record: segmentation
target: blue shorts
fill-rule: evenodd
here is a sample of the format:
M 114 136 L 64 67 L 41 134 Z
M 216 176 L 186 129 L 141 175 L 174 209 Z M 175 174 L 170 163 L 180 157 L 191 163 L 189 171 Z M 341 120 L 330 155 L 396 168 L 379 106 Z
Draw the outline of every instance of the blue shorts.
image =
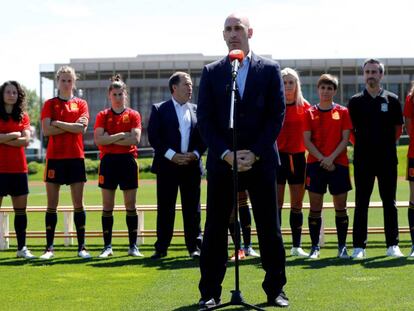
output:
M 334 195 L 338 195 L 347 192 L 352 189 L 349 172 L 349 167 L 335 164 L 335 170 L 330 172 L 325 169 L 321 168 L 319 161 L 314 163 L 308 163 L 306 169 L 306 178 L 305 189 L 315 193 L 321 194 L 325 194 L 328 186 L 330 194 Z
M 14 197 L 23 195 L 27 195 L 29 193 L 28 186 L 28 178 L 27 173 L 0 173 L 0 196 L 3 197 L 9 195 Z
M 99 168 L 99 187 L 106 189 L 115 190 L 119 186 L 121 190 L 127 190 L 134 189 L 138 188 L 138 166 L 136 161 L 133 155 L 128 153 L 129 154 L 106 154 L 101 160 Z
M 278 167 L 277 172 L 277 184 L 285 185 L 287 181 L 289 184 L 304 184 L 305 178 L 305 172 L 306 164 L 305 153 L 296 153 L 292 154 L 279 152 L 281 162 L 281 166 Z
M 62 185 L 64 184 L 68 185 L 80 182 L 86 182 L 86 173 L 84 159 L 82 158 L 76 158 L 72 159 L 47 159 L 46 164 L 44 180 L 46 182 L 54 183 Z

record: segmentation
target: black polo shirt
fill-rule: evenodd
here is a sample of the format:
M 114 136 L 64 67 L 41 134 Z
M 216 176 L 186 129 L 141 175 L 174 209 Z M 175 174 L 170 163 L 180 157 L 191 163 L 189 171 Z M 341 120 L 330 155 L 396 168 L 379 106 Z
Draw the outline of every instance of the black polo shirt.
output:
M 366 165 L 373 164 L 398 164 L 396 150 L 396 135 L 395 126 L 403 124 L 402 108 L 397 95 L 383 89 L 374 99 L 365 88 L 364 91 L 355 95 L 350 99 L 348 107 L 355 134 L 354 159 L 354 163 Z

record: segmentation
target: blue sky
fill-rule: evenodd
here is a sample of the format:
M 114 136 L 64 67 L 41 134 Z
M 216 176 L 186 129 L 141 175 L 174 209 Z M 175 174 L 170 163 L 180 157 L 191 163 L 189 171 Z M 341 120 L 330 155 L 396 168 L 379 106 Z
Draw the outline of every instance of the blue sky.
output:
M 330 0 L 302 0 L 270 1 L 262 0 L 240 1 L 213 0 L 201 1 L 191 0 L 160 1 L 138 0 L 133 1 L 57 0 L 16 0 L 2 2 L 0 14 L 0 81 L 15 79 L 32 89 L 39 88 L 39 64 L 67 63 L 72 58 L 117 57 L 133 57 L 139 54 L 200 53 L 207 55 L 223 55 L 227 52 L 221 34 L 225 17 L 233 11 L 247 13 L 254 31 L 251 46 L 256 53 L 269 54 L 278 59 L 289 58 L 321 58 L 414 57 L 414 0 L 386 0 Z

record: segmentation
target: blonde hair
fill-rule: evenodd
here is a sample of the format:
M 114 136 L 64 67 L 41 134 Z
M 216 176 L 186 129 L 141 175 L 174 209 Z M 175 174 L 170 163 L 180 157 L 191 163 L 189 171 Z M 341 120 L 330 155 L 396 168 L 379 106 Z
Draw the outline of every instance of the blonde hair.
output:
M 304 106 L 305 99 L 304 98 L 301 89 L 301 85 L 298 73 L 294 69 L 287 67 L 281 71 L 281 74 L 282 78 L 283 78 L 289 75 L 293 77 L 296 83 L 295 96 L 295 100 L 296 104 L 300 106 Z
M 66 73 L 67 73 L 71 74 L 72 77 L 75 82 L 77 80 L 77 76 L 74 68 L 67 65 L 64 65 L 59 68 L 56 74 L 56 80 L 58 81 L 60 78 L 61 74 Z

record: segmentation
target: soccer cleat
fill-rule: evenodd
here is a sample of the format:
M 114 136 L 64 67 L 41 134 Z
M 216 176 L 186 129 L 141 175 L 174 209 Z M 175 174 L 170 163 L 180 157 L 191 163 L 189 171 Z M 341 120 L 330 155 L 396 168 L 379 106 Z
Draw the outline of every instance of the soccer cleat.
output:
M 93 257 L 87 252 L 86 248 L 83 247 L 78 253 L 78 257 L 85 259 L 89 259 Z
M 411 250 L 410 255 L 409 254 L 408 258 L 413 259 L 414 257 L 414 245 Z
M 108 246 L 103 249 L 101 253 L 98 257 L 99 258 L 106 258 L 110 256 L 113 256 L 113 251 L 111 246 Z
M 16 254 L 17 258 L 31 259 L 36 258 L 36 255 L 35 257 L 25 245 L 21 250 L 18 250 Z
M 320 256 L 320 248 L 318 247 L 314 247 L 314 245 L 311 249 L 311 251 L 309 255 L 309 259 L 318 259 Z
M 54 252 L 53 248 L 49 248 L 44 252 L 45 253 L 38 258 L 45 260 L 49 260 L 53 258 L 54 256 Z
M 398 245 L 394 245 L 387 248 L 386 255 L 390 257 L 404 257 L 404 256 L 400 249 Z
M 292 247 L 291 250 L 291 256 L 303 257 L 307 257 L 310 255 L 304 251 L 301 247 Z
M 362 259 L 366 258 L 366 253 L 365 249 L 361 248 L 354 248 L 353 253 L 351 256 L 353 259 Z
M 244 247 L 243 249 L 245 253 L 246 256 L 259 257 L 261 256 L 251 247 L 253 246 L 248 246 L 250 247 Z
M 346 246 L 342 246 L 338 248 L 338 253 L 337 257 L 341 259 L 348 259 L 351 257 L 348 254 Z
M 134 247 L 130 247 L 128 251 L 128 256 L 139 257 L 144 257 L 144 256 L 139 250 L 137 246 L 132 246 Z
M 245 259 L 246 255 L 245 256 L 245 251 L 243 249 L 239 249 L 238 255 L 238 259 L 241 260 Z M 233 254 L 230 259 L 230 261 L 234 262 L 236 260 L 236 256 L 237 255 Z

